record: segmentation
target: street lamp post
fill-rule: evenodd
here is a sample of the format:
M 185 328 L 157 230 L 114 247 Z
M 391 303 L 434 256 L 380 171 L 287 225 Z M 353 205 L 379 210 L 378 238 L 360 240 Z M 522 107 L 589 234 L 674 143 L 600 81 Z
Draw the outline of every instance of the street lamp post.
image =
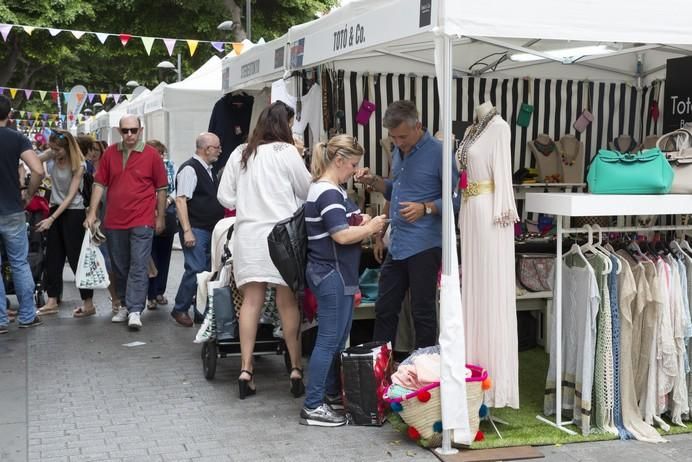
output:
M 177 67 L 169 61 L 162 61 L 155 66 L 160 69 L 167 69 L 176 70 L 177 74 L 177 79 L 179 83 L 182 79 L 181 53 L 177 53 Z

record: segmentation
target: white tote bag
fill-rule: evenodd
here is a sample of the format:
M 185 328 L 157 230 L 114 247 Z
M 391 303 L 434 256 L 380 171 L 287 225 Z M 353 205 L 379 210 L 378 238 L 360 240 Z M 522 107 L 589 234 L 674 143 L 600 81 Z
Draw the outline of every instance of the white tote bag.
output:
M 77 288 L 82 289 L 107 289 L 110 284 L 104 258 L 97 245 L 92 242 L 92 234 L 90 230 L 86 230 L 81 248 L 75 279 Z

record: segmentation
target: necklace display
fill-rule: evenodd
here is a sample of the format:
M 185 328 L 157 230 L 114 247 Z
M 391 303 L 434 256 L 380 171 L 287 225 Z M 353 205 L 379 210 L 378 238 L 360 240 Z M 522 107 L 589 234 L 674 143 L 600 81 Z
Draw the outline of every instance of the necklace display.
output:
M 470 127 L 468 132 L 458 147 L 456 154 L 457 159 L 459 162 L 461 171 L 459 185 L 460 189 L 465 190 L 468 186 L 468 176 L 467 172 L 468 160 L 468 153 L 469 149 L 482 134 L 488 126 L 490 122 L 497 114 L 497 110 L 493 108 L 481 119 Z
M 554 141 L 550 140 L 546 143 L 542 143 L 536 139 L 533 142 L 536 149 L 546 157 L 552 153 L 556 151 L 556 145 Z
M 562 140 L 561 141 L 561 149 L 559 149 L 562 163 L 567 166 L 571 166 L 575 164 L 578 157 L 580 153 L 579 145 L 573 145 L 574 149 L 574 153 L 570 158 L 566 154 L 567 147 L 563 145 Z

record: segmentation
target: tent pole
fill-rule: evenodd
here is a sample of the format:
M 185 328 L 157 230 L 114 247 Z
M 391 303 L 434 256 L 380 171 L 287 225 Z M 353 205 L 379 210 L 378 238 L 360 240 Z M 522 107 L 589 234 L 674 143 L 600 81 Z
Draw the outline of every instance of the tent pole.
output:
M 456 234 L 453 230 L 454 222 L 453 214 L 454 212 L 451 201 L 452 193 L 452 165 L 449 158 L 452 151 L 453 153 L 451 116 L 452 110 L 451 100 L 452 90 L 452 38 L 443 33 L 442 38 L 442 90 L 440 97 L 442 113 L 440 118 L 443 137 L 442 164 L 442 274 L 447 275 L 451 274 L 453 264 L 456 264 Z M 441 447 L 434 450 L 438 453 L 445 455 L 458 453 L 458 449 L 452 448 L 452 429 L 443 429 Z

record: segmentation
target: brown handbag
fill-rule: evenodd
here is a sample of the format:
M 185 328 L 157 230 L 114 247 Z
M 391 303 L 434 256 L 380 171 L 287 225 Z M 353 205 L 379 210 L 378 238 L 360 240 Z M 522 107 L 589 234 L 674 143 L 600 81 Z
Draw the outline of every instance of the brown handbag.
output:
M 516 259 L 516 268 L 517 278 L 520 284 L 527 290 L 531 292 L 552 291 L 552 274 L 555 260 L 555 256 L 550 254 L 536 253 L 527 253 L 523 254 L 517 254 Z
M 692 194 L 692 133 L 686 129 L 679 129 L 662 136 L 657 142 L 657 146 L 665 155 L 674 172 L 674 177 L 670 192 L 674 194 Z

